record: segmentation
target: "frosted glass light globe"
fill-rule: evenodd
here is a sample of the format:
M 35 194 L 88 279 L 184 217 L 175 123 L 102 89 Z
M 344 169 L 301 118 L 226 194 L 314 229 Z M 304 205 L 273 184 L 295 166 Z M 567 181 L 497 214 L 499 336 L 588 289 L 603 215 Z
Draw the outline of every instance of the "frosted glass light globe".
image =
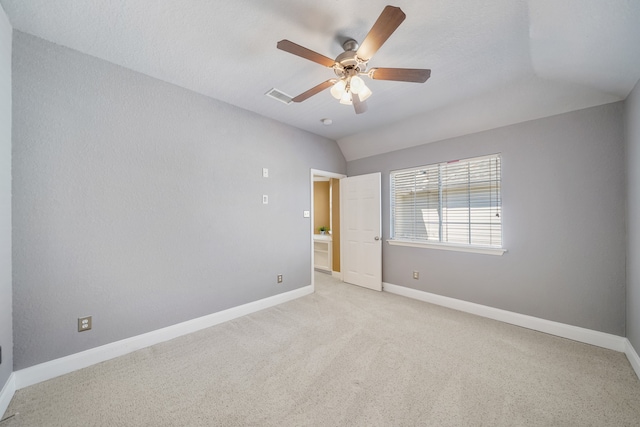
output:
M 366 87 L 365 83 L 364 82 L 361 78 L 357 76 L 353 76 L 350 80 L 350 89 L 353 93 L 357 94 Z
M 360 101 L 364 101 L 372 95 L 372 91 L 365 85 L 364 84 L 364 88 L 360 90 L 358 94 L 359 96 Z
M 346 88 L 346 82 L 343 80 L 339 80 L 339 81 L 335 83 L 332 87 L 330 91 L 333 97 L 337 99 L 341 99 L 342 98 Z
M 347 105 L 352 105 L 352 103 L 351 94 L 347 91 L 345 91 L 341 98 L 340 103 L 340 104 Z

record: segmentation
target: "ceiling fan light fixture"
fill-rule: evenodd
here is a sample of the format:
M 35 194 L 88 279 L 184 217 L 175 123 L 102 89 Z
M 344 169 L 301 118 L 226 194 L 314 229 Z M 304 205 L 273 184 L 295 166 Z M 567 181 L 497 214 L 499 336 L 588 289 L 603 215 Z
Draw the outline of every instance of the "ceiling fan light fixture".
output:
M 343 44 L 344 51 L 334 59 L 330 58 L 285 39 L 278 42 L 276 48 L 332 69 L 337 78 L 330 79 L 317 85 L 292 99 L 292 102 L 301 102 L 329 88 L 333 97 L 337 99 L 341 104 L 354 106 L 355 114 L 361 114 L 367 111 L 367 104 L 363 102 L 372 95 L 372 91 L 368 88 L 360 76 L 365 75 L 372 79 L 405 82 L 423 83 L 430 77 L 431 69 L 385 68 L 374 68 L 367 72 L 368 64 L 372 57 L 406 18 L 404 12 L 398 7 L 386 6 L 360 45 L 353 39 L 346 40 Z
M 343 80 L 338 80 L 332 87 L 330 91 L 333 97 L 337 99 L 341 99 L 346 92 L 346 82 Z

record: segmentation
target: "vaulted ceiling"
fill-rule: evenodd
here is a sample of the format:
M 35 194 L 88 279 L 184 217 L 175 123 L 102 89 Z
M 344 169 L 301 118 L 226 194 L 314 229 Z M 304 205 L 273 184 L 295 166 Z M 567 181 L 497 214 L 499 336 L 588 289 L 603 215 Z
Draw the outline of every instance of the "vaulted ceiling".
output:
M 432 76 L 425 84 L 366 80 L 373 93 L 367 114 L 356 115 L 352 107 L 340 105 L 327 90 L 301 103 L 283 104 L 264 95 L 273 87 L 294 96 L 334 76 L 333 70 L 275 48 L 278 40 L 287 39 L 334 59 L 343 51 L 340 43 L 349 38 L 362 41 L 388 1 L 316 0 L 246 0 L 224 1 L 184 0 L 0 0 L 14 28 L 308 131 L 336 140 L 348 160 L 625 99 L 640 77 L 640 0 L 399 0 L 392 4 L 406 12 L 407 18 L 370 61 L 370 67 L 431 68 Z M 325 117 L 334 121 L 329 127 L 320 123 Z

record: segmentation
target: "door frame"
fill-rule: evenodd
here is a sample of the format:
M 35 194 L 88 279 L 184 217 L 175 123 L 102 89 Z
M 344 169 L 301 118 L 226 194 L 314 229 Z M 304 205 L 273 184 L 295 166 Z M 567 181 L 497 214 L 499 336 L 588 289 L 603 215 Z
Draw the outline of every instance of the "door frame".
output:
M 310 171 L 310 218 L 309 233 L 308 237 L 310 241 L 311 263 L 311 283 L 314 293 L 315 291 L 315 271 L 314 267 L 315 263 L 314 246 L 314 242 L 313 237 L 314 231 L 314 176 L 319 176 L 329 178 L 341 179 L 347 177 L 347 175 L 338 173 L 320 170 L 311 168 Z M 340 242 L 341 246 L 342 242 Z

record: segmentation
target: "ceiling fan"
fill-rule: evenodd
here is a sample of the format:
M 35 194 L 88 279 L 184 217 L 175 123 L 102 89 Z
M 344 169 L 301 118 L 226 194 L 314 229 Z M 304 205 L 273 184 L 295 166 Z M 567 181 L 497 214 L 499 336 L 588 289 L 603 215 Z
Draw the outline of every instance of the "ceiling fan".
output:
M 292 102 L 301 102 L 326 89 L 331 87 L 331 94 L 343 104 L 354 106 L 356 114 L 364 113 L 367 109 L 366 100 L 372 93 L 360 76 L 365 76 L 377 80 L 386 80 L 423 83 L 430 77 L 431 69 L 383 68 L 372 68 L 367 71 L 368 62 L 384 43 L 407 17 L 399 7 L 386 6 L 360 46 L 355 40 L 350 39 L 343 43 L 344 52 L 338 56 L 335 60 L 287 40 L 282 40 L 277 43 L 277 48 L 333 69 L 337 77 L 326 81 L 293 98 Z

